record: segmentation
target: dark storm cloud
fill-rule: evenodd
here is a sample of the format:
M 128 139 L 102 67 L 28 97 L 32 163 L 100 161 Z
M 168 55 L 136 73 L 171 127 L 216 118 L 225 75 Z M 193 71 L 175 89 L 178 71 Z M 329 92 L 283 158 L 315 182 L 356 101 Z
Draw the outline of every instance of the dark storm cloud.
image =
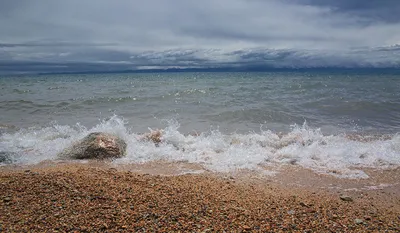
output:
M 307 4 L 317 6 L 330 7 L 333 11 L 338 12 L 352 14 L 360 16 L 365 18 L 370 19 L 370 22 L 382 21 L 391 23 L 395 23 L 400 22 L 400 1 L 396 0 L 287 0 L 290 2 L 296 2 L 302 4 Z
M 66 42 L 58 41 L 52 42 L 42 41 L 38 41 L 40 42 L 35 42 L 15 43 L 0 43 L 0 48 L 4 48 L 21 47 L 83 47 L 112 46 L 116 44 L 108 43 L 101 44 L 99 43 L 78 43 Z
M 160 52 L 149 52 L 134 54 L 102 52 L 95 50 L 95 54 L 71 54 L 67 56 L 80 57 L 81 62 L 70 62 L 77 59 L 68 59 L 55 61 L 50 59 L 45 62 L 5 62 L 0 60 L 0 73 L 21 73 L 32 72 L 36 73 L 67 72 L 96 72 L 105 71 L 107 72 L 144 70 L 151 69 L 155 70 L 176 68 L 185 69 L 204 69 L 209 68 L 227 70 L 257 70 L 259 71 L 278 68 L 390 68 L 397 67 L 400 62 L 400 47 L 397 46 L 372 49 L 361 49 L 349 51 L 342 51 L 298 50 L 282 49 L 278 50 L 274 49 L 262 49 L 240 50 L 229 52 L 224 52 L 220 50 L 188 50 L 182 51 L 176 50 L 172 50 Z M 85 60 L 90 60 L 101 57 L 109 59 L 107 61 L 85 62 Z

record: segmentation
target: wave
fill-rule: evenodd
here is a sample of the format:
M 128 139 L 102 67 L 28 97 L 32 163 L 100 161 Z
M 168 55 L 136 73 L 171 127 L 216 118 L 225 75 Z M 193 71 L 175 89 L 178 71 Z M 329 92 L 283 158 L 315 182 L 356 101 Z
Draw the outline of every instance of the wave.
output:
M 137 164 L 155 161 L 184 162 L 198 164 L 208 170 L 219 172 L 229 172 L 242 169 L 257 170 L 261 171 L 267 167 L 278 167 L 282 165 L 299 166 L 318 172 L 344 178 L 369 178 L 363 169 L 368 168 L 383 169 L 392 168 L 400 166 L 400 135 L 372 135 L 350 134 L 324 135 L 320 129 L 311 128 L 307 124 L 291 126 L 291 131 L 284 134 L 261 128 L 259 133 L 237 134 L 224 134 L 216 130 L 193 134 L 183 134 L 178 130 L 180 125 L 177 121 L 169 120 L 162 132 L 162 143 L 156 145 L 151 142 L 145 142 L 141 140 L 142 136 L 134 131 L 124 119 L 116 115 L 107 120 L 103 120 L 93 128 L 88 128 L 78 123 L 74 125 L 59 125 L 55 123 L 40 128 L 36 127 L 21 129 L 14 132 L 4 132 L 0 137 L 0 163 L 5 164 L 13 163 L 25 165 L 34 164 L 47 160 L 58 160 L 58 154 L 64 149 L 91 132 L 101 131 L 116 134 L 128 143 L 127 156 L 113 161 L 114 164 Z
M 5 110 L 17 110 L 22 108 L 23 109 L 32 109 L 49 108 L 54 106 L 49 104 L 44 104 L 36 103 L 32 101 L 28 100 L 24 100 L 20 99 L 21 100 L 2 101 L 0 101 L 0 107 L 4 109 Z
M 103 97 L 97 97 L 93 96 L 88 98 L 75 98 L 71 101 L 82 106 L 91 105 L 95 105 L 107 103 L 113 103 L 113 104 L 117 103 L 121 104 L 124 103 L 137 102 L 135 103 L 142 102 L 147 102 L 151 101 L 153 102 L 158 101 L 179 100 L 183 98 L 188 97 L 196 98 L 207 93 L 207 90 L 199 89 L 188 89 L 181 91 L 173 91 L 162 93 L 156 92 L 149 95 L 143 96 L 139 93 L 136 95 L 119 96 L 111 97 L 107 96 Z M 119 91 L 119 94 L 127 94 L 131 93 L 131 91 L 124 93 Z

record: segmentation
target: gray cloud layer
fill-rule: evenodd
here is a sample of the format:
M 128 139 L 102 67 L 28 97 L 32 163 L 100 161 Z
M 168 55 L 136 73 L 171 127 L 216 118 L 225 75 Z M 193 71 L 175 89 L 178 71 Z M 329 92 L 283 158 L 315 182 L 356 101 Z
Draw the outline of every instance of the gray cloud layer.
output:
M 132 69 L 170 67 L 231 67 L 250 66 L 283 67 L 400 67 L 400 14 L 400 1 L 396 0 L 247 0 L 205 0 L 201 1 L 187 0 L 150 0 L 146 1 L 128 0 L 111 1 L 105 0 L 67 1 L 45 0 L 2 0 L 0 4 L 0 68 L 5 71 L 35 67 L 39 62 L 45 71 L 48 66 L 61 67 L 72 70 L 77 66 L 89 69 Z

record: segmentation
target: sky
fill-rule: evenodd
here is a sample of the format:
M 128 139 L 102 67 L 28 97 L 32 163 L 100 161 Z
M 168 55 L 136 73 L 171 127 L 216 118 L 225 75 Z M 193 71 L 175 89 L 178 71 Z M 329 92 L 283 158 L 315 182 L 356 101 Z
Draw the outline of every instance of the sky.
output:
M 357 68 L 363 67 L 372 68 L 400 68 L 400 0 L 394 0 L 201 0 L 117 0 L 113 1 L 107 0 L 0 0 L 0 73 L 27 72 L 46 72 L 135 70 L 139 69 L 255 67 L 278 68 L 313 68 L 334 67 Z

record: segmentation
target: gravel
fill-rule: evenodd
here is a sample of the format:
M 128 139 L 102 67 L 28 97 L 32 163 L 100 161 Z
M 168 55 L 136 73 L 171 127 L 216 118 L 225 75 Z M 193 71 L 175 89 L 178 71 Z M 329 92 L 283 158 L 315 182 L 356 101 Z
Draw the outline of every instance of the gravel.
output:
M 350 202 L 341 201 L 337 195 L 322 191 L 318 193 L 299 188 L 290 188 L 266 182 L 241 181 L 208 174 L 199 175 L 163 176 L 137 174 L 113 169 L 87 167 L 83 166 L 64 166 L 48 169 L 34 169 L 30 171 L 14 171 L 0 172 L 0 227 L 5 232 L 225 232 L 378 232 L 382 231 L 399 232 L 400 204 L 390 209 L 379 207 L 379 200 L 354 200 Z M 364 216 L 368 216 L 368 221 L 361 220 Z

